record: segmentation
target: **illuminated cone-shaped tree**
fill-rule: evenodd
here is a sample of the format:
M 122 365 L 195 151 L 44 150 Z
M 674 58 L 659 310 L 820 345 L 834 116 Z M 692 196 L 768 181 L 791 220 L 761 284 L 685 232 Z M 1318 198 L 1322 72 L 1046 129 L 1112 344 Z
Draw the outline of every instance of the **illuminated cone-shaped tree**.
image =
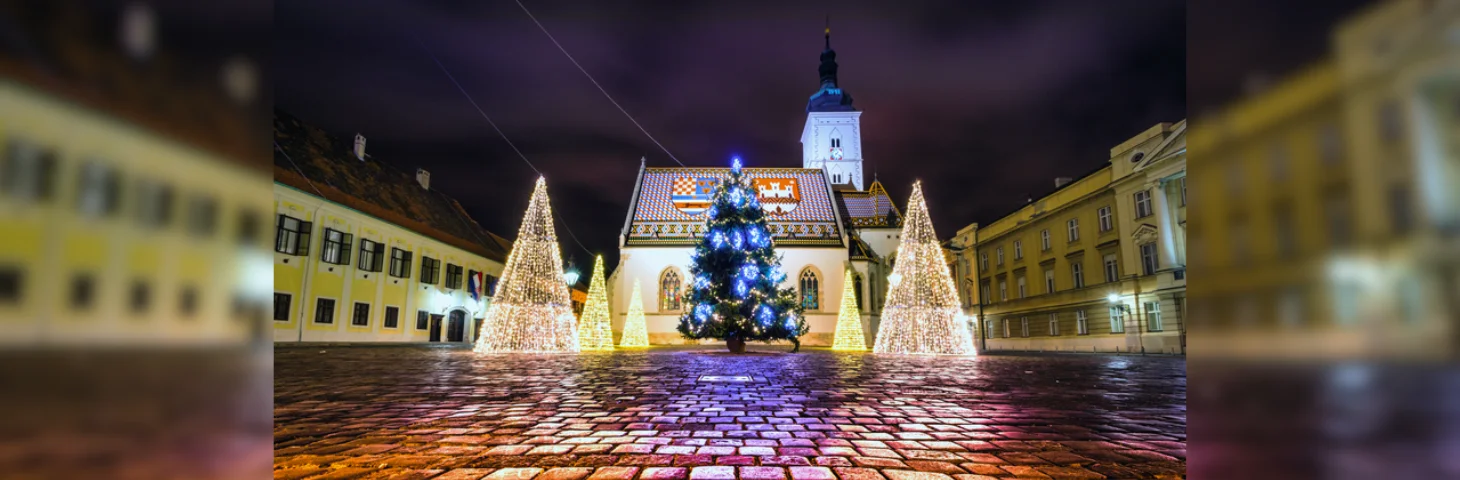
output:
M 740 160 L 736 157 L 728 176 L 715 188 L 711 205 L 704 213 L 706 220 L 703 238 L 698 239 L 691 258 L 690 285 L 685 303 L 687 310 L 681 319 L 677 329 L 685 339 L 723 339 L 731 352 L 739 353 L 744 351 L 746 341 L 790 340 L 794 342 L 809 329 L 802 315 L 803 309 L 796 301 L 794 290 L 778 288 L 785 276 L 781 269 L 756 191 L 741 170 Z
M 579 342 L 581 350 L 614 350 L 613 346 L 609 307 L 606 292 L 604 275 L 603 258 L 599 255 L 596 260 L 583 312 L 578 325 Z
M 862 351 L 867 349 L 861 319 L 861 314 L 857 304 L 852 271 L 846 270 L 844 277 L 844 290 L 841 300 L 839 313 L 835 331 L 833 350 L 849 350 Z
M 579 351 L 578 337 L 568 289 L 564 280 L 561 256 L 555 234 L 552 213 L 544 179 L 539 177 L 524 218 L 484 321 L 474 350 L 479 353 L 550 353 Z
M 619 345 L 621 347 L 648 347 L 647 328 L 641 296 L 639 282 L 635 279 L 624 328 Z
M 874 348 L 875 353 L 968 355 L 975 353 L 972 338 L 959 307 L 955 287 L 928 213 L 919 181 L 914 184 L 902 232 L 893 273 L 889 278 L 890 287 L 884 304 L 881 321 Z

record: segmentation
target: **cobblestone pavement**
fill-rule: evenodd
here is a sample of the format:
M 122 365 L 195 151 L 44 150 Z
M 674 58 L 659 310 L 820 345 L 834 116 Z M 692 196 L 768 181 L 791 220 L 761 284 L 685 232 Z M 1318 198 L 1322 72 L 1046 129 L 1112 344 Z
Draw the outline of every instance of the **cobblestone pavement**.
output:
M 715 349 L 658 349 L 575 355 L 476 355 L 464 348 L 416 347 L 315 347 L 278 347 L 275 352 L 275 478 L 358 478 L 535 480 L 971 480 L 1000 477 L 1073 479 L 1184 478 L 1186 465 L 1186 364 L 1182 358 L 1076 355 L 949 357 L 900 357 L 816 350 L 730 355 Z

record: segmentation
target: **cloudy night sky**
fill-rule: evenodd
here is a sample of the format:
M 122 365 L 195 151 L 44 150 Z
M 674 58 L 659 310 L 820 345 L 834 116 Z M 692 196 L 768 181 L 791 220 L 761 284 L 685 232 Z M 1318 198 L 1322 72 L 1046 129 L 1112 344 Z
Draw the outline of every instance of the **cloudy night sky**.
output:
M 818 89 L 817 68 L 825 16 L 830 13 L 841 87 L 852 94 L 862 115 L 866 178 L 877 175 L 902 208 L 915 179 L 923 180 L 936 229 L 944 239 L 972 221 L 987 224 L 1022 204 L 1026 196 L 1049 192 L 1057 176 L 1079 176 L 1103 165 L 1111 147 L 1159 122 L 1176 122 L 1187 116 L 1187 6 L 1176 1 L 914 2 L 913 6 L 874 2 L 657 2 L 649 3 L 538 1 L 524 2 L 564 47 L 667 149 L 688 166 L 726 166 L 731 155 L 741 155 L 749 166 L 801 166 L 800 134 L 808 97 Z M 405 169 L 424 167 L 432 172 L 432 187 L 457 198 L 485 228 L 514 238 L 535 177 L 415 41 L 424 43 L 547 178 L 555 210 L 582 242 L 612 265 L 641 156 L 652 166 L 675 165 L 580 73 L 513 1 L 330 1 L 276 3 L 271 71 L 276 106 L 337 135 L 365 134 L 371 156 Z M 1230 95 L 1231 75 L 1217 73 L 1203 92 Z M 564 251 L 582 265 L 592 261 L 560 228 Z

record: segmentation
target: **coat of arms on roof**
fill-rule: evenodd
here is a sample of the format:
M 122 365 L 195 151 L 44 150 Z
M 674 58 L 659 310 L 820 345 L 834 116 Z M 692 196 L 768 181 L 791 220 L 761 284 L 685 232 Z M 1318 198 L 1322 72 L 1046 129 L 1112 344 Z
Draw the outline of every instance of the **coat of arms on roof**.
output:
M 769 215 L 782 215 L 790 212 L 798 206 L 801 198 L 797 178 L 754 178 L 754 186 L 759 193 L 759 197 L 763 210 Z

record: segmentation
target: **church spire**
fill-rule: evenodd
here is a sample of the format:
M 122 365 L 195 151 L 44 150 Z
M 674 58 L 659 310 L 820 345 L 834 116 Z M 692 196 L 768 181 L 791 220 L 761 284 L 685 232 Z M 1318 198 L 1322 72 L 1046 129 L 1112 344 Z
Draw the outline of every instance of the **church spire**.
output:
M 830 45 L 830 37 L 829 16 L 828 14 L 824 31 L 824 49 L 821 53 L 818 71 L 820 78 L 820 88 L 811 98 L 808 104 L 807 112 L 820 111 L 855 111 L 852 102 L 851 96 L 839 88 L 837 73 L 839 68 L 836 59 L 836 53 Z

